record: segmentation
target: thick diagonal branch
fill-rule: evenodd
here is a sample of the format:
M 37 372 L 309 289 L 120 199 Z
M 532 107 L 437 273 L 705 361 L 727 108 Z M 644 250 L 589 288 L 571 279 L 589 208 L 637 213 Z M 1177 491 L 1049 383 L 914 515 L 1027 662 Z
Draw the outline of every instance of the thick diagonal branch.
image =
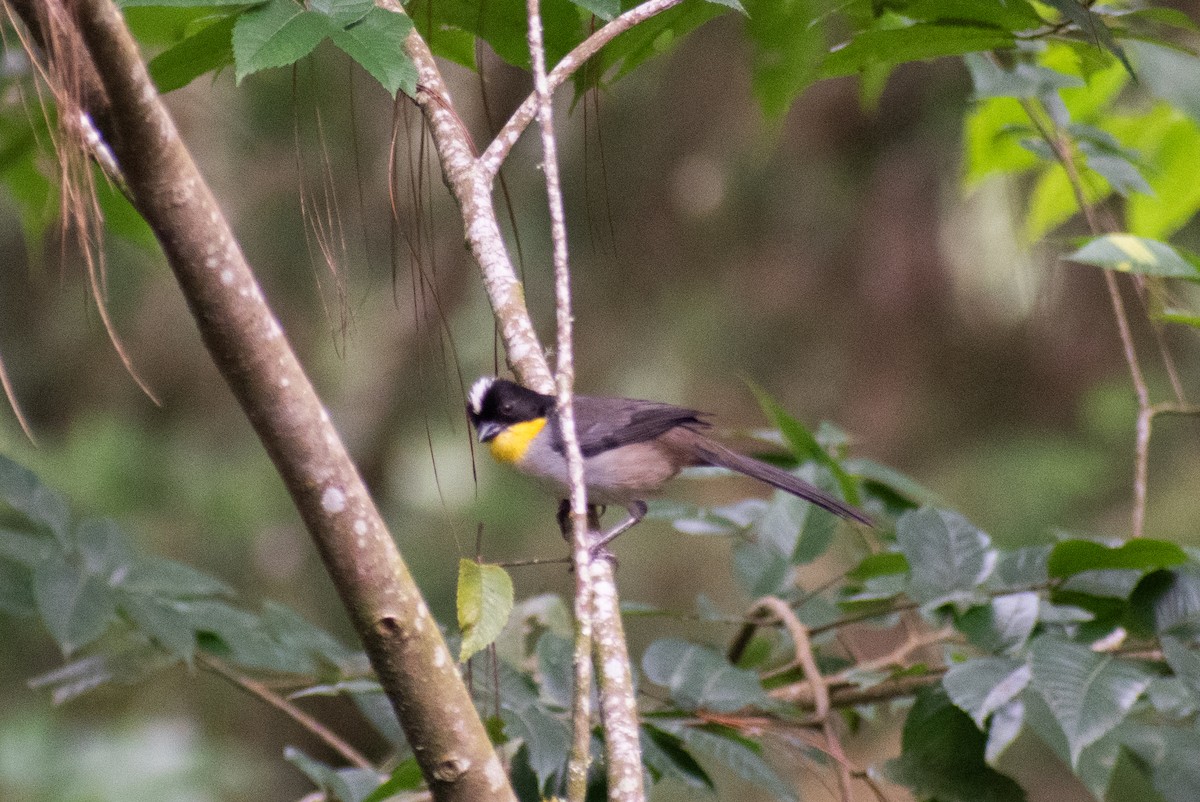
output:
M 137 207 L 156 234 L 195 319 L 203 341 L 274 462 L 329 571 L 437 800 L 514 799 L 503 772 L 438 628 L 328 416 L 276 320 L 220 208 L 198 170 L 156 92 L 119 10 L 110 0 L 80 0 L 74 6 L 78 28 L 111 105 L 100 130 L 111 147 Z

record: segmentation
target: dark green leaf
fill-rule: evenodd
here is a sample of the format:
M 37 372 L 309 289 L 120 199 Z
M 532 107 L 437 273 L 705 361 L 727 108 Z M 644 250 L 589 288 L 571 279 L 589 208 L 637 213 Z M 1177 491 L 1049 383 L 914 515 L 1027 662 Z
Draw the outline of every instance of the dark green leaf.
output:
M 416 94 L 417 68 L 404 50 L 403 43 L 413 26 L 411 21 L 406 15 L 395 13 L 379 8 L 372 8 L 361 20 L 342 30 L 335 30 L 330 34 L 332 41 L 371 74 L 394 97 L 401 90 L 410 97 Z
M 1132 76 L 1133 70 L 1123 49 L 1099 15 L 1094 13 L 1078 0 L 1045 0 L 1049 5 L 1060 11 L 1065 19 L 1073 22 L 1088 40 L 1107 50 L 1117 57 Z
M 162 599 L 126 593 L 118 596 L 118 606 L 140 631 L 163 647 L 168 652 L 189 664 L 192 662 L 196 644 L 196 634 L 187 615 L 170 599 Z
M 877 486 L 873 489 L 878 493 L 878 488 L 882 487 L 901 497 L 907 502 L 917 505 L 939 506 L 943 503 L 941 497 L 909 476 L 895 469 L 872 460 L 863 458 L 851 458 L 843 461 L 842 466 L 848 473 L 860 477 L 864 484 Z
M 693 727 L 676 720 L 659 722 L 663 729 L 681 738 L 690 749 L 706 754 L 719 762 L 744 779 L 768 790 L 775 799 L 799 802 L 795 790 L 778 775 L 762 757 L 759 745 L 727 728 L 714 725 Z
M 1200 762 L 1195 758 L 1200 752 L 1200 735 L 1193 727 L 1176 727 L 1157 725 L 1131 724 L 1121 729 L 1122 743 L 1138 757 L 1142 765 L 1148 772 L 1155 791 L 1167 802 L 1193 802 L 1200 797 Z M 1144 794 L 1137 798 L 1138 802 L 1147 799 L 1150 795 Z
M 1033 642 L 1033 687 L 1045 700 L 1067 740 L 1073 767 L 1078 767 L 1080 754 L 1121 722 L 1150 683 L 1152 676 L 1139 666 L 1104 654 L 1099 654 L 1084 646 L 1055 637 L 1043 636 Z
M 1003 553 L 998 561 L 997 566 L 992 578 L 994 583 L 1001 588 L 1012 589 L 1032 588 L 1043 585 L 1049 580 L 1047 565 L 1052 546 L 1045 545 L 1026 547 Z
M 1173 566 L 1187 562 L 1187 555 L 1176 543 L 1138 537 L 1118 547 L 1110 547 L 1093 541 L 1081 540 L 1064 540 L 1055 545 L 1049 557 L 1047 565 L 1049 576 L 1056 578 L 1064 578 L 1086 571 L 1110 569 L 1135 569 L 1143 571 Z
M 352 653 L 335 638 L 324 630 L 314 625 L 295 611 L 285 605 L 269 600 L 263 606 L 262 623 L 267 633 L 286 650 L 302 653 L 319 658 L 332 665 L 338 666 L 352 659 Z
M 114 584 L 123 579 L 133 558 L 130 543 L 115 522 L 107 519 L 90 519 L 80 522 L 76 527 L 74 535 L 79 553 L 83 561 L 83 570 L 107 584 Z
M 537 660 L 540 685 L 543 696 L 551 703 L 563 709 L 570 709 L 574 691 L 573 653 L 574 647 L 572 641 L 551 632 L 544 632 L 538 639 L 535 649 Z
M 939 604 L 971 597 L 992 572 L 998 555 L 990 544 L 990 538 L 958 513 L 930 508 L 923 509 L 905 513 L 897 523 L 897 544 L 906 557 L 911 570 L 909 591 L 919 602 Z
M 718 712 L 727 712 L 768 704 L 768 699 L 755 672 L 735 667 L 726 660 L 724 656 L 710 648 L 676 639 L 664 639 L 655 642 L 647 649 L 642 659 L 642 668 L 649 680 L 668 689 L 675 704 L 686 710 L 706 709 Z
M 233 63 L 232 35 L 238 14 L 230 14 L 219 18 L 160 53 L 148 63 L 148 69 L 160 93 L 166 93 L 183 87 L 199 76 Z
M 987 603 L 970 609 L 958 620 L 958 628 L 966 634 L 971 643 L 987 652 L 998 653 L 1012 653 L 1024 646 L 1038 621 L 1040 602 L 1038 594 L 1034 592 L 1023 592 L 998 596 Z
M 903 729 L 901 757 L 887 763 L 885 770 L 891 779 L 908 787 L 920 798 L 936 799 L 940 802 L 1022 802 L 1026 796 L 1018 784 L 988 766 L 984 759 L 985 737 L 968 716 L 956 707 L 941 688 L 933 687 L 920 691 Z
M 959 0 L 912 0 L 904 3 L 901 12 L 905 18 L 930 22 L 966 22 L 996 27 L 1011 31 L 1019 31 L 1040 26 L 1044 22 L 1027 0 Z
M 30 568 L 62 550 L 61 546 L 48 535 L 33 535 L 9 529 L 0 528 L 0 558 L 5 558 Z
M 202 643 L 233 662 L 245 667 L 292 673 L 313 674 L 318 668 L 308 654 L 285 648 L 269 635 L 258 617 L 220 601 L 210 599 L 178 600 L 174 608 L 186 616 L 193 630 L 202 636 Z
M 37 610 L 33 593 L 31 572 L 27 567 L 0 559 L 0 613 L 16 616 L 34 615 Z
M 424 781 L 421 769 L 414 758 L 408 758 L 397 765 L 388 778 L 372 792 L 365 797 L 361 802 L 385 802 L 404 791 L 417 791 L 424 788 Z
M 454 29 L 472 34 L 487 42 L 502 59 L 522 69 L 529 69 L 530 65 L 527 37 L 526 7 L 525 0 L 413 0 L 405 7 L 419 33 L 428 38 L 436 53 L 446 44 L 440 31 Z M 579 8 L 567 0 L 545 0 L 541 5 L 547 63 L 552 66 L 583 39 L 585 31 Z M 450 45 L 455 48 L 461 47 L 461 42 L 451 40 Z
M 564 771 L 570 738 L 569 729 L 559 715 L 548 710 L 541 701 L 531 679 L 501 662 L 499 666 L 500 683 L 499 688 L 501 716 L 505 734 L 511 739 L 519 739 L 524 743 L 530 768 L 534 771 L 540 785 L 544 787 Z M 479 701 L 482 709 L 491 709 L 493 702 L 485 697 Z
M 1030 666 L 1023 660 L 998 657 L 983 657 L 952 665 L 943 680 L 943 685 L 949 697 L 955 705 L 970 716 L 980 730 L 984 730 L 987 719 L 996 711 L 1017 697 L 1029 683 L 1032 673 Z
M 36 566 L 33 573 L 32 586 L 39 614 L 64 653 L 69 654 L 99 638 L 113 620 L 116 610 L 112 591 L 99 577 L 85 570 L 83 566 L 57 553 Z
M 1156 571 L 1145 576 L 1130 595 L 1130 625 L 1135 631 L 1148 634 L 1183 633 L 1192 634 L 1200 625 L 1200 573 L 1190 565 L 1179 568 Z
M 1183 278 L 1193 280 L 1200 280 L 1200 269 L 1171 246 L 1163 242 L 1126 234 L 1111 234 L 1096 238 L 1065 258 L 1072 261 L 1120 271 L 1154 276 Z
M 200 8 L 241 5 L 239 6 L 252 5 L 245 0 L 118 0 L 117 5 L 123 8 L 156 7 L 185 8 Z
M 1174 637 L 1165 636 L 1160 639 L 1165 659 L 1171 669 L 1191 694 L 1196 702 L 1200 702 L 1200 654 L 1184 642 Z
M 694 789 L 711 792 L 715 790 L 712 780 L 691 754 L 685 748 L 682 739 L 675 735 L 645 723 L 641 727 L 641 742 L 643 749 L 643 757 L 647 767 L 655 776 L 656 782 L 662 779 L 675 779 Z
M 371 0 L 307 0 L 307 7 L 311 10 L 319 12 L 331 18 L 335 27 L 343 28 L 356 24 L 365 18 L 376 7 Z M 411 29 L 411 19 L 407 28 Z
M 335 29 L 331 18 L 324 14 L 307 10 L 291 0 L 269 0 L 268 2 L 239 16 L 232 33 L 232 44 L 235 61 L 235 75 L 238 82 L 253 73 L 266 69 L 288 66 L 306 56 Z

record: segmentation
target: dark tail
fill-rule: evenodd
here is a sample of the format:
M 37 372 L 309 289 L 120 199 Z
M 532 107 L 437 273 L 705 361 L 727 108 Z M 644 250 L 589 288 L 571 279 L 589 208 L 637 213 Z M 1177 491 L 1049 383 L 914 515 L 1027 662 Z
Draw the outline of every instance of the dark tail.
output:
M 740 454 L 692 431 L 692 450 L 700 463 L 729 469 L 758 480 L 812 503 L 840 517 L 874 527 L 874 522 L 867 514 L 788 472 L 758 460 Z

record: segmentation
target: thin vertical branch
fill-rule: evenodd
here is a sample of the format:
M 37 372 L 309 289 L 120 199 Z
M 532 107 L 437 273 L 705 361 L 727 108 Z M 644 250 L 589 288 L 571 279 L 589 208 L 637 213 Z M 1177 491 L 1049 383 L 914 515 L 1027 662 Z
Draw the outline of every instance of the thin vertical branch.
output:
M 1135 539 L 1143 536 L 1148 492 L 1149 448 L 1153 414 L 1149 391 L 1134 342 L 1129 321 L 1116 276 L 1113 271 L 1105 269 L 1103 273 L 1125 360 L 1129 369 L 1138 405 L 1138 413 L 1135 432 L 1134 501 L 1131 516 L 1131 534 Z M 1074 144 L 1068 134 L 1060 129 L 1050 115 L 1041 113 L 1033 100 L 1021 100 L 1025 112 L 1064 169 L 1076 200 L 1091 232 L 1096 236 L 1112 232 L 1113 226 L 1103 226 L 1093 204 L 1088 201 L 1074 156 Z
M 573 355 L 573 330 L 567 236 L 553 120 L 553 98 L 547 75 L 539 0 L 528 0 L 528 41 L 531 55 L 539 126 L 543 151 L 543 167 L 551 226 L 555 287 L 557 330 L 556 382 L 558 413 L 567 463 L 570 486 L 569 505 L 572 549 L 576 583 L 574 605 L 575 621 L 574 672 L 575 685 L 572 714 L 573 735 L 568 765 L 568 798 L 574 802 L 583 802 L 587 792 L 587 779 L 590 754 L 592 662 L 592 595 L 586 489 L 584 482 L 583 459 L 576 432 L 573 401 L 574 368 Z

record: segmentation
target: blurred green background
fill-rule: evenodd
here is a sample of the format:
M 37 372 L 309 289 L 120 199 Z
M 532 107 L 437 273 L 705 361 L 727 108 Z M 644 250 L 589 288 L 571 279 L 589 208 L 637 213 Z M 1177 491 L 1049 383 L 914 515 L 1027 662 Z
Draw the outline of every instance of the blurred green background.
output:
M 964 194 L 959 163 L 969 81 L 962 66 L 948 61 L 899 69 L 876 107 L 864 110 L 854 81 L 818 83 L 778 124 L 764 123 L 750 91 L 736 19 L 708 23 L 667 58 L 649 62 L 607 95 L 559 108 L 560 147 L 572 241 L 579 390 L 661 399 L 709 410 L 729 433 L 765 425 L 744 378 L 760 384 L 805 422 L 833 421 L 853 436 L 853 450 L 910 473 L 1006 545 L 1043 541 L 1059 530 L 1120 537 L 1128 527 L 1135 406 L 1100 274 L 1056 259 L 1082 231 L 1066 227 L 1050 241 L 1028 245 L 1020 234 L 1021 184 L 994 180 Z M 399 225 L 389 218 L 387 164 L 393 108 L 385 93 L 330 50 L 298 69 L 257 74 L 235 90 L 231 74 L 201 80 L 167 98 L 186 140 L 231 219 L 273 305 L 373 489 L 435 613 L 451 622 L 458 557 L 475 555 L 478 526 L 488 560 L 560 556 L 553 501 L 472 449 L 463 411 L 462 385 L 494 369 L 497 345 L 479 277 L 462 246 L 461 222 L 419 137 L 419 115 L 402 100 L 395 117 L 404 132 L 397 150 Z M 204 352 L 172 277 L 142 228 L 121 224 L 105 243 L 109 310 L 137 368 L 164 403 L 156 407 L 124 372 L 100 324 L 77 250 L 51 230 L 31 248 L 10 199 L 0 197 L 0 351 L 39 443 L 26 441 L 11 414 L 0 415 L 0 450 L 65 492 L 79 514 L 113 516 L 149 551 L 205 568 L 238 588 L 246 605 L 277 598 L 351 641 L 347 620 L 272 467 Z M 279 757 L 285 743 L 328 756 L 289 722 L 212 675 L 177 668 L 136 687 L 106 688 L 58 709 L 25 681 L 63 661 L 50 638 L 23 621 L 0 616 L 0 798 L 7 800 L 295 799 L 308 783 Z M 736 610 L 727 541 L 677 534 L 663 521 L 648 521 L 618 544 L 624 598 L 688 611 L 698 591 Z M 1165 418 L 1155 428 L 1147 535 L 1193 543 L 1199 532 L 1190 511 L 1200 476 L 1199 421 Z M 553 341 L 549 247 L 537 148 L 531 139 L 518 147 L 506 170 L 528 299 L 545 341 Z M 451 90 L 479 143 L 527 92 L 521 73 L 489 60 L 485 103 L 478 77 L 450 65 Z M 517 569 L 517 596 L 570 591 L 571 579 L 560 566 Z M 683 480 L 672 491 L 679 498 L 708 501 L 749 491 L 745 484 Z M 339 706 L 314 705 L 369 752 L 382 746 Z M 1187 380 L 1198 372 L 1196 341 L 1167 333 Z M 636 649 L 669 624 L 637 618 L 628 625 Z M 322 255 L 321 241 L 333 244 L 334 271 Z M 1197 248 L 1194 224 L 1177 241 Z

